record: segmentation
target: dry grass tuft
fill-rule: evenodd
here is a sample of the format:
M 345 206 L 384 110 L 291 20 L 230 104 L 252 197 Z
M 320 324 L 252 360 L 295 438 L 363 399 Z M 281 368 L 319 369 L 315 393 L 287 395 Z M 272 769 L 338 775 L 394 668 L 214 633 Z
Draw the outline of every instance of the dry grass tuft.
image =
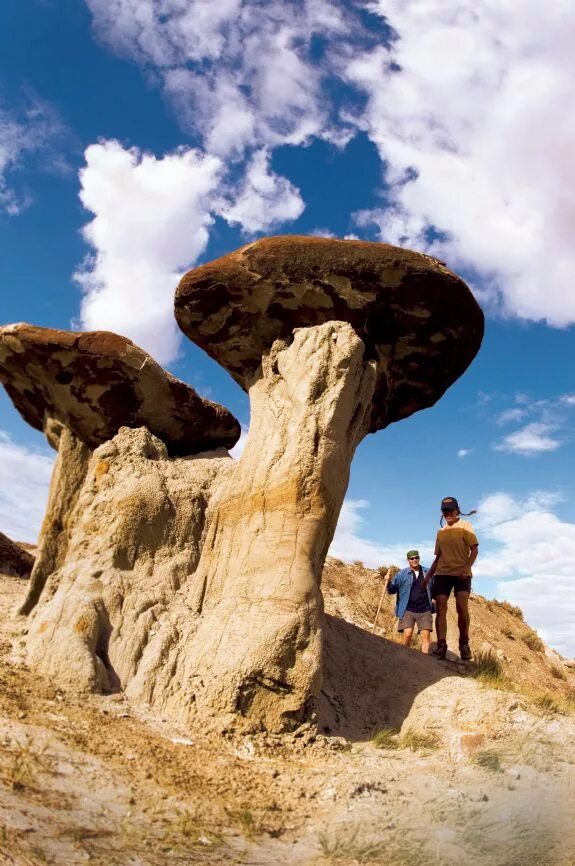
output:
M 492 688 L 507 690 L 511 689 L 511 683 L 503 673 L 503 668 L 500 660 L 493 653 L 489 652 L 485 653 L 480 652 L 475 654 L 474 660 L 465 674 Z
M 521 638 L 526 645 L 533 651 L 543 653 L 545 648 L 543 642 L 535 632 L 531 631 L 531 632 L 521 636 Z
M 476 752 L 472 759 L 472 762 L 492 772 L 501 772 L 502 769 L 500 755 L 493 749 L 486 749 Z
M 440 743 L 438 735 L 433 732 L 417 732 L 412 729 L 407 729 L 399 738 L 399 747 L 416 751 L 430 751 L 438 748 Z
M 395 749 L 399 748 L 398 737 L 398 731 L 390 727 L 384 727 L 375 731 L 371 739 L 371 743 L 377 748 L 382 749 Z
M 330 864 L 346 864 L 355 863 L 363 865 L 367 864 L 379 864 L 386 862 L 387 843 L 368 835 L 364 835 L 359 827 L 343 830 L 331 835 L 321 833 L 318 838 L 321 851 Z
M 554 678 L 565 681 L 568 678 L 564 670 L 556 666 L 551 666 L 551 674 Z

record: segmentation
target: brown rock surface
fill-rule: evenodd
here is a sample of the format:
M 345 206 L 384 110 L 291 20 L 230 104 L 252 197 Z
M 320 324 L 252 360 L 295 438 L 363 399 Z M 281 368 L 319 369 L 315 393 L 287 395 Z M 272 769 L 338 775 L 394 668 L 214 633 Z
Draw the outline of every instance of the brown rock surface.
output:
M 11 539 L 0 531 L 0 572 L 6 574 L 21 577 L 29 577 L 31 571 L 34 563 L 34 557 L 19 545 L 11 540 Z
M 0 328 L 0 378 L 19 413 L 35 429 L 45 431 L 47 418 L 56 418 L 91 449 L 113 437 L 121 426 L 138 427 L 144 425 L 162 440 L 172 454 L 190 454 L 221 446 L 231 448 L 239 438 L 240 426 L 228 410 L 201 397 L 190 387 L 162 369 L 149 355 L 126 338 L 104 331 L 78 333 L 38 327 L 26 324 L 15 324 Z
M 465 283 L 437 260 L 422 254 L 381 243 L 296 236 L 282 236 L 261 239 L 185 274 L 176 292 L 175 311 L 179 325 L 187 336 L 227 369 L 241 386 L 247 391 L 263 357 L 276 339 L 290 339 L 294 329 L 335 321 L 349 322 L 365 345 L 366 360 L 375 360 L 378 374 L 370 426 L 372 432 L 435 403 L 448 387 L 465 371 L 479 349 L 483 334 L 483 315 Z

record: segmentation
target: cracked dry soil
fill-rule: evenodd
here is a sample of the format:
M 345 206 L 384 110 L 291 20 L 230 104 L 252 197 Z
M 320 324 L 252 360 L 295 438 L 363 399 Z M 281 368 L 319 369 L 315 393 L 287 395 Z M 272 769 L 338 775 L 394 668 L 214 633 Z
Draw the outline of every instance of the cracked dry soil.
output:
M 117 864 L 123 866 L 161 866 L 165 864 L 365 864 L 448 866 L 464 862 L 470 866 L 573 866 L 575 862 L 575 725 L 573 717 L 535 714 L 519 697 L 505 717 L 487 729 L 481 762 L 453 752 L 453 717 L 442 719 L 451 736 L 432 747 L 377 748 L 372 742 L 316 735 L 308 726 L 289 736 L 218 736 L 175 729 L 167 720 L 153 717 L 118 695 L 77 697 L 64 694 L 21 664 L 24 622 L 10 617 L 25 592 L 25 580 L 1 576 L 0 587 L 0 864 Z M 465 701 L 475 704 L 488 697 L 489 690 L 454 674 L 429 687 L 429 713 L 441 689 L 436 715 L 455 705 L 446 698 L 455 690 L 458 706 Z M 408 674 L 409 659 L 405 652 L 398 654 L 397 678 Z M 413 717 L 413 724 L 421 717 L 421 707 Z M 409 730 L 409 714 L 401 730 Z

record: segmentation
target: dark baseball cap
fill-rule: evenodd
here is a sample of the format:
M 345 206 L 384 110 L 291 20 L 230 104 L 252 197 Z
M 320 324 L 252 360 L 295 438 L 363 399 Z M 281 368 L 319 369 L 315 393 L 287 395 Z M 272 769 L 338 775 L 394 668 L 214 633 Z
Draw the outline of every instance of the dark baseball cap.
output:
M 460 510 L 458 502 L 456 498 L 452 497 L 444 497 L 441 502 L 441 511 L 445 511 Z

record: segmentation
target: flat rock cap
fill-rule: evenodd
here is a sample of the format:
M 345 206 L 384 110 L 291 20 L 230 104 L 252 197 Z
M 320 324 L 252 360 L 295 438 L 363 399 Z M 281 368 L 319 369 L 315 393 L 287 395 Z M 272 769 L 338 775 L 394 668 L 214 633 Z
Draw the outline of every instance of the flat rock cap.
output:
M 434 404 L 450 385 L 465 371 L 480 347 L 484 326 L 483 314 L 467 285 L 435 258 L 382 243 L 299 236 L 280 236 L 261 239 L 185 274 L 176 290 L 175 315 L 183 332 L 224 367 L 245 390 L 256 375 L 263 355 L 277 338 L 290 341 L 293 329 L 321 324 L 330 320 L 349 322 L 365 344 L 367 357 L 376 360 L 379 373 L 371 421 L 371 432 Z
M 0 328 L 0 380 L 22 417 L 34 428 L 44 431 L 47 419 L 54 418 L 62 422 L 78 437 L 91 447 L 96 447 L 114 436 L 121 426 L 136 427 L 145 426 L 165 443 L 170 453 L 182 455 L 196 453 L 221 446 L 232 447 L 240 436 L 240 425 L 228 410 L 201 397 L 189 386 L 162 369 L 149 355 L 126 338 L 104 331 L 78 333 L 37 327 L 22 323 Z

